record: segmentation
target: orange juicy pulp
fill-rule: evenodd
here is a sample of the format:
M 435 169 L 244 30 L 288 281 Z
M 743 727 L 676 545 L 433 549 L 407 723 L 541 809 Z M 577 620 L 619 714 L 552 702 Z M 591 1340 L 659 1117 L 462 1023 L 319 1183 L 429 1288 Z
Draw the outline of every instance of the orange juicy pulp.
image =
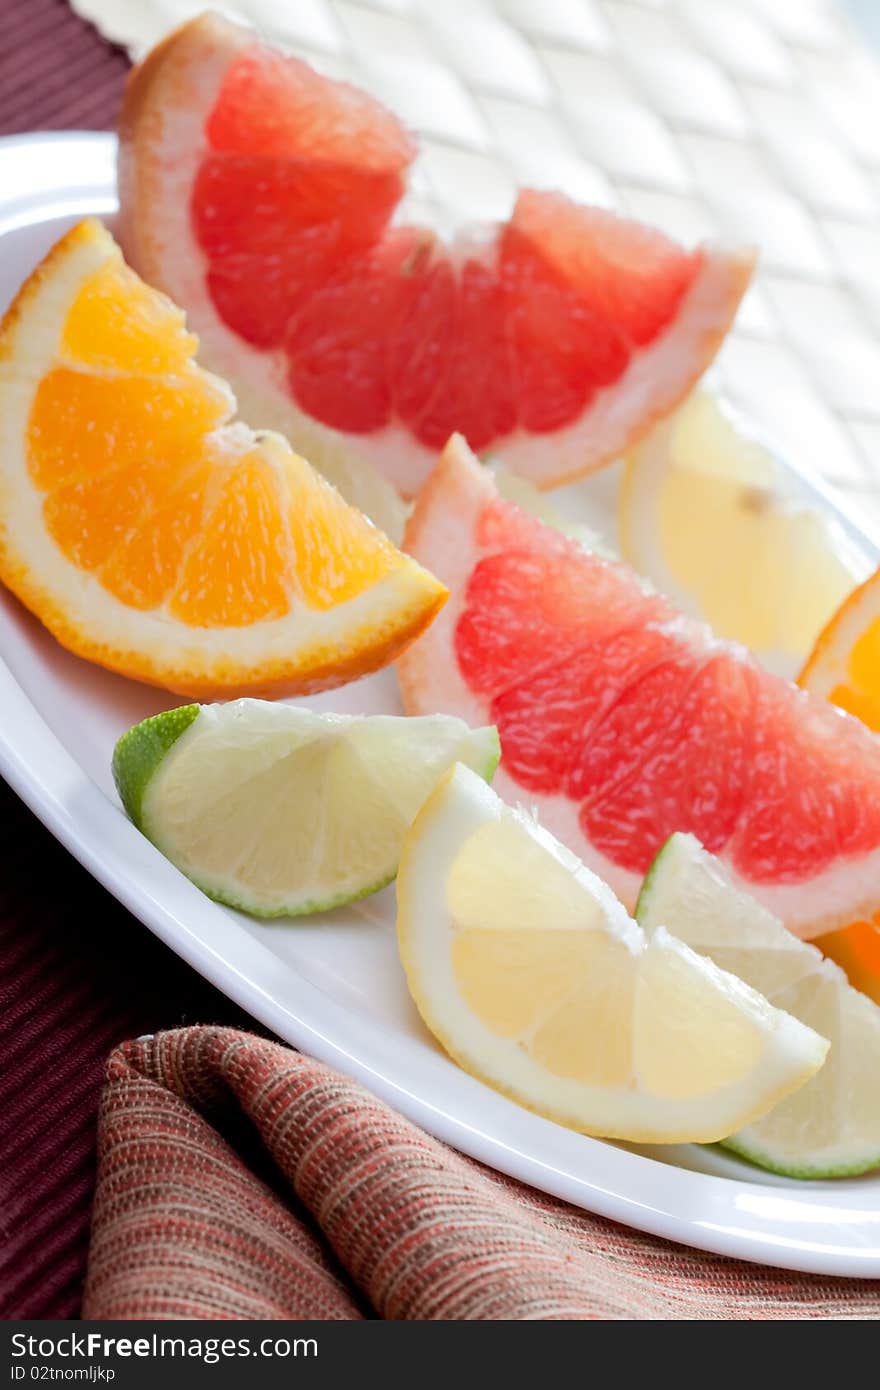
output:
M 284 616 L 296 605 L 320 611 L 359 594 L 403 561 L 386 539 L 295 457 L 282 477 L 252 437 L 238 427 L 221 428 L 231 412 L 228 394 L 191 362 L 197 340 L 185 331 L 182 314 L 149 290 L 120 263 L 111 260 L 81 286 L 66 320 L 59 346 L 59 363 L 39 382 L 32 405 L 26 442 L 29 473 L 44 498 L 45 524 L 65 556 L 125 604 L 141 611 L 164 607 L 170 616 L 193 627 L 236 627 Z
M 323 423 L 354 433 L 372 433 L 400 419 L 423 445 L 439 449 L 456 429 L 479 451 L 521 427 L 535 433 L 554 431 L 576 419 L 601 389 L 619 380 L 634 352 L 652 342 L 670 323 L 702 263 L 702 253 L 688 254 L 660 234 L 599 209 L 580 207 L 558 194 L 521 193 L 511 220 L 479 249 L 447 248 L 425 230 L 389 226 L 416 146 L 395 119 L 367 96 L 315 73 L 302 63 L 254 44 L 231 63 L 206 124 L 207 149 L 192 189 L 191 213 L 195 236 L 208 261 L 207 285 L 220 318 L 237 334 L 258 348 L 281 348 L 289 360 L 289 390 L 302 409 Z
M 625 870 L 642 874 L 673 831 L 690 831 L 752 883 L 801 883 L 839 860 L 880 848 L 880 744 L 856 722 L 762 669 L 739 649 L 708 641 L 705 630 L 683 618 L 660 595 L 645 592 L 631 571 L 590 554 L 504 501 L 495 501 L 482 514 L 477 537 L 479 557 L 467 584 L 454 635 L 454 653 L 467 687 L 485 702 L 485 717 L 498 725 L 506 772 L 526 792 L 564 796 L 576 803 L 581 831 L 592 846 Z
M 880 1005 L 880 912 L 870 921 L 860 921 L 838 931 L 816 938 L 813 943 L 844 970 L 851 984 Z
M 880 618 L 864 622 L 864 627 L 848 651 L 842 648 L 839 661 L 844 675 L 828 690 L 827 698 L 833 704 L 853 715 L 877 734 L 880 729 Z M 838 931 L 816 939 L 815 944 L 843 968 L 854 986 L 880 1003 L 880 913 L 870 921 L 860 921 Z M 809 690 L 814 676 L 821 676 L 824 661 L 835 660 L 837 644 L 845 642 L 844 627 L 851 613 L 858 613 L 862 604 L 870 611 L 871 598 L 879 580 L 875 574 L 853 592 L 826 626 L 798 680 Z
M 866 625 L 846 655 L 844 674 L 827 695 L 832 703 L 854 715 L 875 732 L 880 731 L 880 619 L 875 619 Z M 833 629 L 836 622 L 836 615 L 821 636 L 814 653 L 799 680 L 809 689 L 809 671 L 814 661 L 822 662 L 823 649 L 834 649 Z M 840 614 L 845 616 L 858 601 L 865 590 L 875 590 L 876 574 L 851 596 L 841 607 Z

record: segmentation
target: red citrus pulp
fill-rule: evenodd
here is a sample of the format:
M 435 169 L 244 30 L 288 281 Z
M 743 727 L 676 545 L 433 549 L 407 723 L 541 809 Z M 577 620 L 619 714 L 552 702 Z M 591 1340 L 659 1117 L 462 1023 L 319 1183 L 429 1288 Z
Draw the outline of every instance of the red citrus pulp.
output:
M 553 193 L 523 191 L 507 224 L 443 242 L 431 231 L 394 222 L 417 145 L 397 120 L 371 98 L 261 44 L 248 30 L 205 15 L 176 31 L 131 75 L 120 126 L 121 235 L 127 256 L 140 273 L 183 304 L 210 360 L 230 378 L 254 418 L 281 429 L 320 462 L 314 433 L 340 441 L 376 465 L 408 496 L 416 491 L 452 431 L 461 431 L 476 451 L 500 451 L 509 466 L 544 487 L 581 475 L 615 456 L 679 401 L 714 356 L 751 276 L 752 255 L 707 247 L 688 252 L 652 229 Z
M 404 543 L 448 585 L 452 598 L 431 629 L 397 664 L 408 713 L 440 710 L 498 726 L 502 747 L 499 789 L 506 798 L 535 804 L 544 823 L 611 884 L 630 908 L 654 854 L 673 831 L 690 831 L 727 863 L 738 881 L 804 937 L 830 930 L 880 908 L 880 743 L 858 721 L 762 669 L 742 648 L 717 640 L 705 626 L 678 613 L 664 598 L 645 589 L 631 570 L 593 554 L 497 496 L 492 479 L 458 439 L 451 441 L 416 506 Z

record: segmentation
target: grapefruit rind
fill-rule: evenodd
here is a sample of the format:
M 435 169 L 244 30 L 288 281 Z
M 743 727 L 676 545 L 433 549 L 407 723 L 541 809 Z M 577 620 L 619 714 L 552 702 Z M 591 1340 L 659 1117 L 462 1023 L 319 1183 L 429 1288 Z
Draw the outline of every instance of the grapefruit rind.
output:
M 357 504 L 375 508 L 368 512 L 395 537 L 395 503 L 376 481 L 380 474 L 404 497 L 413 497 L 430 473 L 437 455 L 397 419 L 371 433 L 347 433 L 318 422 L 298 407 L 288 391 L 286 354 L 254 348 L 225 326 L 211 298 L 206 280 L 207 261 L 195 238 L 190 219 L 190 197 L 206 147 L 205 127 L 230 65 L 254 40 L 253 32 L 210 13 L 174 30 L 129 76 L 119 128 L 120 240 L 129 262 L 148 280 L 186 307 L 190 321 L 202 340 L 202 360 L 231 381 L 251 420 L 282 432 Z M 671 323 L 647 346 L 636 351 L 617 382 L 599 389 L 576 421 L 543 436 L 520 428 L 492 442 L 491 453 L 543 490 L 580 478 L 621 454 L 681 401 L 711 361 L 728 330 L 755 268 L 753 250 L 706 246 L 699 268 Z M 453 263 L 473 253 L 474 234 L 466 231 L 447 248 Z M 369 478 L 359 485 L 358 472 L 366 466 Z
M 880 1167 L 880 1105 L 877 1100 L 876 1076 L 880 1067 L 880 1007 L 850 986 L 840 968 L 809 944 L 797 940 L 756 901 L 734 887 L 724 866 L 709 855 L 691 835 L 676 834 L 660 849 L 647 874 L 636 906 L 636 919 L 649 936 L 661 925 L 724 969 L 735 959 L 738 976 L 806 1024 L 829 1037 L 831 1052 L 827 1065 L 796 1094 L 763 1117 L 758 1123 L 722 1140 L 723 1146 L 759 1167 L 795 1179 L 819 1179 L 858 1175 Z M 790 1130 L 811 1124 L 820 1127 L 829 1113 L 842 1129 L 856 1132 L 832 1142 L 792 1144 Z M 848 1034 L 842 1020 L 850 1010 L 859 1020 L 858 1043 Z M 803 996 L 800 1005 L 791 999 L 793 987 Z M 790 991 L 783 1005 L 779 994 Z M 853 1084 L 854 1076 L 861 1078 L 861 1086 Z M 788 1144 L 782 1141 L 788 1126 Z
M 638 1142 L 710 1142 L 739 1127 L 742 1118 L 762 1115 L 780 1098 L 798 1087 L 822 1065 L 827 1049 L 823 1040 L 782 1012 L 770 1008 L 762 997 L 661 931 L 650 944 L 607 887 L 528 815 L 511 809 L 466 769 L 456 766 L 439 783 L 416 818 L 402 851 L 397 883 L 399 948 L 410 991 L 425 1023 L 452 1059 L 468 1073 L 535 1113 L 583 1133 Z M 592 1085 L 543 1067 L 521 1040 L 492 1030 L 462 992 L 453 962 L 456 925 L 449 903 L 448 886 L 457 860 L 474 836 L 502 820 L 513 826 L 532 855 L 544 856 L 549 872 L 569 874 L 583 899 L 584 920 L 631 962 L 627 970 L 636 991 L 632 1017 L 633 1069 L 627 1084 Z M 678 968 L 686 972 L 706 1011 L 731 1009 L 748 1030 L 756 1049 L 734 1072 L 721 1044 L 706 1038 L 707 1071 L 700 1094 L 676 1086 L 676 1077 L 653 1075 L 649 1041 L 657 1031 L 667 1045 L 678 1024 L 660 1019 L 653 982 L 658 984 Z M 734 1075 L 735 1079 L 713 1084 L 712 1075 Z M 486 919 L 486 930 L 506 925 Z M 596 1050 L 603 1050 L 603 1037 L 595 1037 Z M 545 920 L 549 938 L 556 934 Z M 581 1016 L 589 1027 L 589 1010 Z
M 489 782 L 501 753 L 495 728 L 470 729 L 457 719 L 438 715 L 415 721 L 398 717 L 321 714 L 308 709 L 245 699 L 218 705 L 192 705 L 164 712 L 135 725 L 117 742 L 112 769 L 122 803 L 141 832 L 211 899 L 264 919 L 324 912 L 371 895 L 394 880 L 402 837 L 425 797 L 452 762 L 462 761 Z
M 44 496 L 31 481 L 26 450 L 30 414 L 38 384 L 59 362 L 59 341 L 66 316 L 84 280 L 109 261 L 121 260 L 119 249 L 100 224 L 89 218 L 66 234 L 22 287 L 0 328 L 0 578 L 68 649 L 106 668 L 186 695 L 307 693 L 343 683 L 385 665 L 420 632 L 445 600 L 443 587 L 404 557 L 370 587 L 332 609 L 292 608 L 285 616 L 242 627 L 188 627 L 172 622 L 164 610 L 141 611 L 121 603 L 92 575 L 70 561 L 50 535 L 43 514 Z M 267 433 L 257 436 L 239 423 L 221 426 L 211 435 L 218 447 L 237 455 L 246 444 L 260 450 L 284 488 L 291 463 L 304 467 L 280 437 Z M 226 384 L 190 363 L 186 372 L 215 394 L 226 420 L 232 416 L 236 401 Z M 317 489 L 329 486 L 315 474 Z

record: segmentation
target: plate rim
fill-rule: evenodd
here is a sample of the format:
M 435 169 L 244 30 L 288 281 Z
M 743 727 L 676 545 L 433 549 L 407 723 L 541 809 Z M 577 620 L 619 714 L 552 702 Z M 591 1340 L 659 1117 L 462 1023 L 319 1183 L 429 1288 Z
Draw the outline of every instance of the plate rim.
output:
M 845 1277 L 880 1278 L 880 1188 L 873 1209 L 858 1204 L 858 1181 L 785 1187 L 692 1171 L 560 1128 L 503 1098 L 455 1067 L 457 1091 L 479 1102 L 463 1112 L 425 1098 L 453 1063 L 427 1047 L 402 1063 L 392 1030 L 343 1006 L 302 976 L 295 977 L 295 1008 L 274 996 L 266 984 L 278 970 L 278 958 L 246 933 L 224 910 L 204 896 L 140 834 L 52 731 L 0 655 L 0 773 L 49 830 L 102 885 L 184 961 L 283 1040 L 350 1076 L 434 1136 L 495 1169 L 598 1215 L 662 1238 L 724 1256 L 810 1273 Z M 34 215 L 20 226 L 43 226 L 50 216 L 39 216 L 41 191 L 48 200 L 63 192 L 71 204 L 78 190 L 96 194 L 94 179 L 77 184 L 77 149 L 111 155 L 116 137 L 106 132 L 32 132 L 0 138 L 0 167 L 8 151 L 37 143 L 65 147 L 65 188 L 53 183 L 32 191 Z M 877 544 L 825 488 L 792 469 L 864 547 L 877 552 Z M 226 942 L 223 955 L 210 940 L 238 936 L 240 960 Z M 15 198 L 7 184 L 0 211 Z M 102 195 L 112 204 L 116 188 L 106 185 Z

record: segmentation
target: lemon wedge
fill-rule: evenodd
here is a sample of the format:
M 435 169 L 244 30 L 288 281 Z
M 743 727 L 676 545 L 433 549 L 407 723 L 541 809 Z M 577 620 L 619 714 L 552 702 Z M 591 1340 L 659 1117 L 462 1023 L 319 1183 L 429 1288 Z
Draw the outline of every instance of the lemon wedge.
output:
M 659 928 L 649 941 L 606 886 L 525 812 L 509 808 L 473 771 L 459 764 L 445 775 L 422 808 L 404 842 L 397 881 L 399 947 L 409 987 L 423 1019 L 447 1052 L 467 1071 L 541 1115 L 583 1132 L 644 1143 L 720 1139 L 756 1119 L 813 1075 L 824 1059 L 828 1045 L 817 1034 Z
M 862 575 L 858 560 L 825 512 L 792 495 L 791 475 L 769 449 L 748 434 L 709 392 L 698 390 L 630 452 L 626 460 L 619 501 L 619 536 L 623 557 L 681 608 L 708 622 L 719 636 L 743 643 L 779 674 L 792 678 L 827 621 Z

